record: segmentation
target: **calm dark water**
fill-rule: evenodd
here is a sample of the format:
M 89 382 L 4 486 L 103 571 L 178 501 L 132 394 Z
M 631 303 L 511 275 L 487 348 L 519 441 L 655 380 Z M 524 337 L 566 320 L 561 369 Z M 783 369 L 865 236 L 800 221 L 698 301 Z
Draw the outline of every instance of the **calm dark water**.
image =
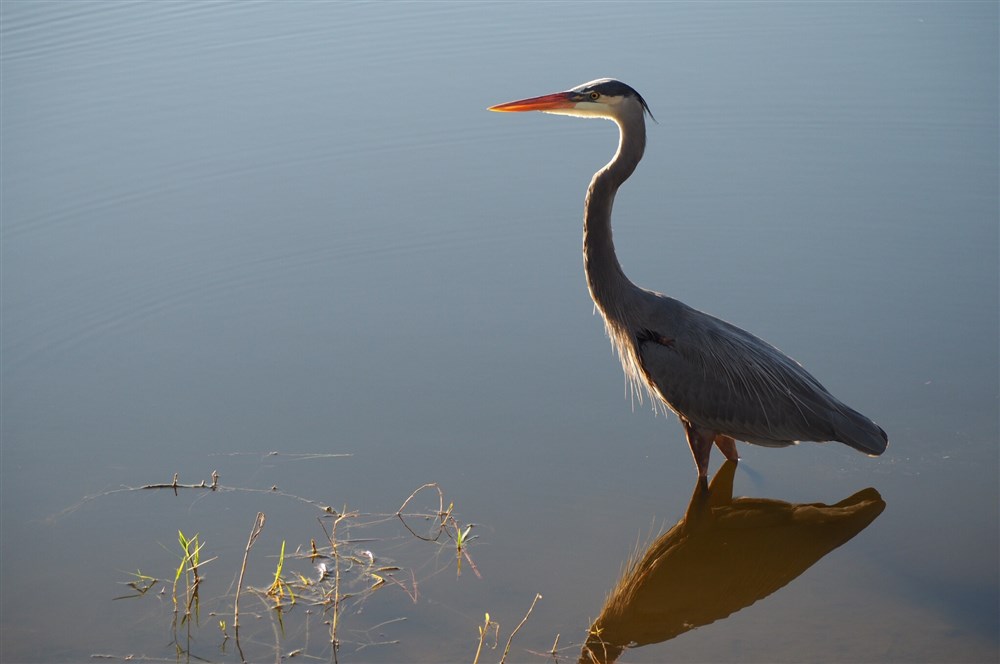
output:
M 508 661 L 541 661 L 559 634 L 560 661 L 576 661 L 594 620 L 637 644 L 620 661 L 996 661 L 998 654 L 998 8 L 993 2 L 658 4 L 35 3 L 0 3 L 2 399 L 0 660 L 79 661 L 95 655 L 240 661 L 217 622 L 231 619 L 236 583 L 254 516 L 268 516 L 250 557 L 246 585 L 269 586 L 282 540 L 290 551 L 323 541 L 333 519 L 289 494 L 360 514 L 337 526 L 358 565 L 343 582 L 357 596 L 340 614 L 340 661 L 473 661 L 485 612 L 499 624 L 500 644 L 479 661 L 495 661 L 537 593 L 543 596 L 513 640 Z M 870 460 L 837 443 L 772 450 L 744 446 L 738 469 L 723 469 L 708 504 L 693 496 L 694 472 L 679 423 L 631 400 L 581 276 L 580 223 L 585 184 L 616 147 L 614 125 L 540 115 L 502 116 L 485 112 L 490 104 L 567 88 L 602 75 L 621 78 L 641 91 L 656 116 L 645 161 L 617 198 L 615 217 L 619 255 L 630 278 L 747 328 L 799 359 L 836 394 L 878 421 L 892 436 L 886 455 Z M 251 662 L 292 653 L 330 661 L 328 614 L 301 601 L 280 626 L 266 604 L 248 595 L 240 642 Z M 417 541 L 393 516 L 412 490 L 437 481 L 459 524 L 476 523 L 459 577 L 454 545 Z M 199 624 L 173 631 L 170 587 L 179 562 L 177 530 L 204 542 Z M 152 483 L 209 481 L 214 469 L 226 491 L 115 491 Z M 146 597 L 116 601 L 136 570 L 163 579 Z M 394 570 L 385 586 L 367 594 L 366 554 Z M 412 504 L 435 512 L 438 498 L 425 489 Z M 286 573 L 316 574 L 305 560 L 288 560 Z M 629 570 L 648 570 L 653 582 L 637 587 Z

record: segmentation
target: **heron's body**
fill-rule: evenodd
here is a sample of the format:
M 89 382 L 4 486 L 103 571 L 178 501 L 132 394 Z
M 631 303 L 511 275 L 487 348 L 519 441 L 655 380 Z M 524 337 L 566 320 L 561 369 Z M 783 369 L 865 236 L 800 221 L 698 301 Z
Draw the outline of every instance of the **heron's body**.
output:
M 609 335 L 630 381 L 673 410 L 683 422 L 700 477 L 706 477 L 712 443 L 716 444 L 729 459 L 737 459 L 734 439 L 765 446 L 782 447 L 801 441 L 839 441 L 867 454 L 880 455 L 888 445 L 885 432 L 869 419 L 839 401 L 795 361 L 748 332 L 659 293 L 639 288 L 626 277 L 617 259 L 612 238 L 611 211 L 618 188 L 631 175 L 644 154 L 646 102 L 631 87 L 612 79 L 601 79 L 564 92 L 495 106 L 490 110 L 507 111 L 539 110 L 550 113 L 611 119 L 621 128 L 620 146 L 613 159 L 595 174 L 587 193 L 584 220 L 584 262 L 590 293 L 604 320 Z

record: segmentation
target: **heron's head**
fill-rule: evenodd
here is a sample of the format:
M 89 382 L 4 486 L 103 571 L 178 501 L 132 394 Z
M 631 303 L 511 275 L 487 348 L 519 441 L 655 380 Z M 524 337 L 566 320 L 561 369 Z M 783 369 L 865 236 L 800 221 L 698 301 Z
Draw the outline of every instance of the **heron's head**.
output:
M 567 91 L 514 101 L 493 106 L 487 110 L 502 112 L 540 111 L 547 113 L 583 117 L 591 117 L 611 119 L 617 122 L 627 116 L 637 116 L 641 119 L 644 113 L 655 121 L 645 101 L 638 92 L 626 84 L 614 79 L 605 78 L 582 84 Z

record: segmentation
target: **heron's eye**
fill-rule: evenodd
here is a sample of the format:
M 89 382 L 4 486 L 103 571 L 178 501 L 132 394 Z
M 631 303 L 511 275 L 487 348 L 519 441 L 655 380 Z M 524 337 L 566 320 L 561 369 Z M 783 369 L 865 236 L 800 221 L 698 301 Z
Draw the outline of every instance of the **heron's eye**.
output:
M 599 92 L 595 91 L 592 91 L 589 95 L 590 99 L 594 101 L 598 100 L 601 96 Z

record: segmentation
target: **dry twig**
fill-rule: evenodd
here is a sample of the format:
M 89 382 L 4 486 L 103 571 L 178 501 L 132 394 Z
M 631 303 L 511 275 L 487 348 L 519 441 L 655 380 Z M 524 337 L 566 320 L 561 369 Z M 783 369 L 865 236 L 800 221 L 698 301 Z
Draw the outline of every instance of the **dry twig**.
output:
M 506 644 L 505 648 L 499 664 L 504 664 L 510 648 L 513 639 L 515 635 L 526 622 L 538 600 L 542 598 L 541 594 L 537 593 L 531 604 L 526 614 L 519 624 L 515 628 L 510 635 Z
M 255 541 L 261 532 L 265 522 L 265 516 L 263 512 L 258 512 L 247 543 L 240 572 L 234 604 L 234 621 L 233 626 L 237 631 L 239 627 L 239 601 L 248 560 L 249 553 Z

